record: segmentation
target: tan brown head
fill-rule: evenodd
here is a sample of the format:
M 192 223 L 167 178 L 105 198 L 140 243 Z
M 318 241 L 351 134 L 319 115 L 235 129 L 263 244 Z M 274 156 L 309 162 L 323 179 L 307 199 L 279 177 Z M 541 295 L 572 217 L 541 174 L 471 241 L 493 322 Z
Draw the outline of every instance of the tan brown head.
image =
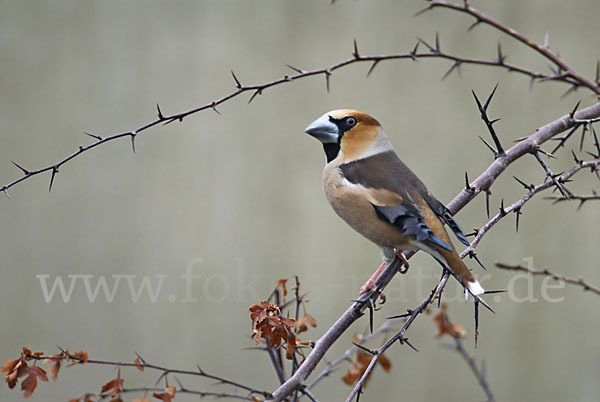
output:
M 323 143 L 328 163 L 339 157 L 341 163 L 359 159 L 384 151 L 390 150 L 391 146 L 378 121 L 367 114 L 352 109 L 340 109 L 326 113 L 314 121 L 306 128 L 305 132 L 318 139 Z

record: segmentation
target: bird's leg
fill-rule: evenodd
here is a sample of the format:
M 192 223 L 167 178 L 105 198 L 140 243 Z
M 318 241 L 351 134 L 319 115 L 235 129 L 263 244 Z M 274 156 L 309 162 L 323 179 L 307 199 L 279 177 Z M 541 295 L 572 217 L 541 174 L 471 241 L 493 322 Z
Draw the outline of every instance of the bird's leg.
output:
M 402 261 L 404 265 L 404 269 L 399 269 L 399 272 L 402 273 L 406 273 L 409 267 L 409 263 L 404 254 L 403 255 L 404 250 L 396 249 L 394 249 L 394 251 L 396 255 Z
M 375 284 L 375 282 L 381 273 L 388 264 L 389 263 L 384 260 L 380 266 L 373 274 L 365 283 L 360 289 L 359 296 L 360 296 L 367 292 L 376 290 L 377 288 Z M 385 295 L 381 291 L 381 296 L 384 301 L 385 299 Z

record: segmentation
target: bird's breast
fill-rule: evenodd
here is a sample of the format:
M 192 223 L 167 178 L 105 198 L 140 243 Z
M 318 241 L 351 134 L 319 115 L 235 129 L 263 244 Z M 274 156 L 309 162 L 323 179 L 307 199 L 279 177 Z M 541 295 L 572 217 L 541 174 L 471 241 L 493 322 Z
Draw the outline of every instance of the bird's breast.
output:
M 359 184 L 353 183 L 344 177 L 338 166 L 328 165 L 323 172 L 323 187 L 326 197 L 337 214 L 356 231 L 379 246 L 400 248 L 407 245 L 409 239 L 403 235 L 398 228 L 380 219 L 376 214 L 373 205 L 395 205 L 398 201 L 397 196 L 385 190 L 375 189 L 370 189 Z

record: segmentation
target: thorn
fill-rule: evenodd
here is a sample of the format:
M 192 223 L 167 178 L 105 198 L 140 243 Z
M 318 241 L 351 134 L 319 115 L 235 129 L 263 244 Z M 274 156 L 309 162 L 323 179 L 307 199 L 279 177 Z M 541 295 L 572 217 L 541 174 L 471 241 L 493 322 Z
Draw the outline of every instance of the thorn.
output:
M 414 17 L 415 17 L 419 16 L 427 11 L 428 11 L 432 8 L 431 5 L 429 5 L 416 12 L 413 16 Z
M 497 61 L 499 65 L 503 65 L 506 58 L 506 57 L 502 52 L 501 42 L 498 42 L 497 51 L 498 57 Z
M 479 228 L 475 228 L 477 227 L 473 228 L 473 232 L 471 232 L 467 234 L 465 234 L 465 238 L 466 237 L 476 236 L 478 234 Z
M 472 193 L 476 189 L 470 185 L 468 177 L 468 172 L 465 171 L 465 190 Z
M 591 124 L 590 124 L 592 135 L 593 133 L 594 143 L 594 144 L 598 153 L 598 156 L 594 156 L 597 158 L 600 158 L 600 143 L 597 136 L 596 131 L 593 125 Z
M 533 184 L 527 184 L 523 181 L 518 178 L 519 177 L 513 176 L 513 178 L 521 184 L 525 189 L 529 191 L 533 190 L 534 186 Z
M 398 339 L 399 343 L 404 344 L 404 343 L 406 344 L 415 351 L 418 352 L 420 351 L 408 341 L 408 338 L 400 338 Z
M 473 250 L 471 249 L 468 254 L 468 255 L 471 259 L 475 259 L 475 260 L 480 266 L 483 270 L 487 271 L 487 270 L 477 256 L 477 253 Z
M 51 179 L 50 182 L 49 187 L 49 191 L 50 193 L 53 185 L 53 183 L 56 173 L 60 172 L 59 171 L 57 166 L 54 166 L 52 169 Z
M 238 79 L 232 69 L 231 72 L 231 73 L 234 80 L 236 84 L 236 88 L 241 89 L 242 87 L 242 85 Z
M 256 96 L 261 94 L 262 92 L 262 90 L 261 89 L 257 89 L 250 98 L 248 102 L 249 105 Z
M 325 74 L 326 84 L 327 93 L 330 93 L 330 77 L 331 73 L 328 69 Z
M 551 158 L 556 159 L 556 155 L 555 157 L 552 153 L 546 151 L 539 145 L 536 146 L 536 147 L 539 152 Z
M 15 162 L 16 161 L 11 160 L 12 163 L 23 172 L 25 176 L 29 176 L 31 173 L 31 172 L 21 166 Z
M 370 354 L 374 356 L 375 355 L 377 355 L 377 352 L 363 346 L 355 342 L 352 342 L 353 345 L 362 350 L 365 351 Z
M 521 207 L 516 207 L 514 211 L 516 215 L 516 232 L 518 232 L 519 228 L 519 218 L 522 213 L 521 211 Z
M 508 290 L 487 290 L 483 293 L 486 294 L 495 294 L 504 293 L 508 292 Z
M 486 207 L 487 217 L 489 220 L 490 216 L 490 198 L 491 192 L 488 188 L 488 190 L 486 190 Z
M 352 54 L 353 55 L 355 59 L 360 59 L 359 51 L 358 50 L 357 45 L 357 41 L 355 37 L 353 40 L 354 50 Z
M 164 121 L 164 116 L 162 112 L 158 103 L 156 104 L 157 110 L 158 119 L 162 121 L 163 119 Z
M 366 299 L 369 301 L 369 305 L 367 306 L 369 310 L 369 324 L 370 332 L 372 335 L 373 331 L 373 319 L 375 307 L 374 308 L 373 302 L 371 298 Z
M 295 67 L 288 64 L 286 64 L 287 67 L 300 74 L 304 74 L 305 73 L 304 71 L 300 69 Z
M 456 70 L 459 76 L 460 74 L 460 67 L 462 63 L 462 61 L 458 60 L 459 61 L 455 61 L 445 74 L 443 75 L 441 79 L 442 81 L 445 80 L 456 68 Z
M 477 346 L 478 338 L 479 334 L 478 330 L 479 322 L 479 303 L 477 299 L 476 298 L 474 305 L 474 313 L 475 329 L 474 333 L 475 343 L 475 349 Z
M 557 146 L 550 152 L 554 154 L 559 148 L 563 147 L 565 143 L 575 131 L 579 128 L 579 124 L 576 124 L 565 136 L 555 139 L 559 141 L 560 141 L 557 145 Z
M 216 106 L 217 106 L 216 100 L 211 103 L 211 107 L 215 113 L 216 112 L 218 115 L 222 115 L 221 114 L 217 108 Z
M 135 155 L 135 138 L 137 134 L 137 132 L 136 131 L 132 131 L 130 135 L 131 139 L 131 143 L 133 152 Z
M 501 199 L 501 204 L 499 210 L 500 210 L 500 214 L 503 216 L 505 216 L 507 213 L 505 209 L 504 208 L 504 201 L 505 200 Z
M 418 40 L 414 47 L 410 53 L 410 55 L 413 61 L 417 61 L 417 57 L 416 56 L 418 48 L 420 44 L 420 43 Z
M 417 40 L 428 48 L 430 52 L 435 53 L 435 49 L 424 40 L 418 37 L 417 36 Z
M 487 309 L 491 312 L 495 314 L 495 312 L 480 296 L 476 296 L 474 295 L 475 300 L 477 301 Z
M 482 22 L 482 20 L 478 18 L 476 18 L 476 21 L 471 24 L 467 29 L 467 31 L 471 31 L 472 30 Z
M 4 185 L 1 189 L 1 190 L 10 201 L 11 198 L 7 190 L 7 187 L 5 186 Z
M 487 111 L 487 109 L 497 89 L 499 85 L 499 83 L 497 83 L 493 89 L 491 93 L 488 97 L 485 104 L 484 109 L 485 110 Z
M 367 77 L 371 76 L 370 75 L 381 60 L 375 60 L 370 67 L 367 73 Z
M 581 103 L 581 100 L 579 100 L 576 104 L 575 106 L 569 114 L 569 116 L 572 120 L 573 119 L 575 114 Z
M 583 160 L 578 159 L 574 151 L 572 149 L 571 151 L 572 155 L 576 164 L 580 165 L 582 164 Z
M 560 97 L 562 99 L 569 95 L 572 92 L 576 91 L 578 88 L 578 84 L 572 84 L 570 88 L 565 91 Z
M 174 122 L 178 120 L 181 121 L 182 117 L 173 117 L 169 119 L 164 123 L 163 122 L 163 126 L 165 126 Z
M 83 132 L 83 134 L 84 134 L 96 139 L 96 140 L 101 141 L 103 140 L 103 138 L 99 136 L 86 132 Z
M 483 138 L 484 137 L 478 136 L 481 141 L 487 146 L 494 155 L 495 159 L 498 155 L 497 151 Z
M 581 152 L 583 148 L 584 140 L 588 125 L 589 124 L 582 124 L 583 126 L 580 142 L 580 144 L 579 151 Z
M 146 364 L 146 362 L 142 357 L 142 356 L 135 351 L 134 352 L 136 355 L 140 360 L 143 364 Z
M 410 316 L 411 316 L 412 312 L 410 311 L 409 311 L 406 313 L 394 316 L 387 317 L 385 318 L 389 320 L 393 319 L 406 318 Z
M 435 42 L 435 49 L 438 54 L 440 51 L 439 33 L 439 32 L 436 31 Z

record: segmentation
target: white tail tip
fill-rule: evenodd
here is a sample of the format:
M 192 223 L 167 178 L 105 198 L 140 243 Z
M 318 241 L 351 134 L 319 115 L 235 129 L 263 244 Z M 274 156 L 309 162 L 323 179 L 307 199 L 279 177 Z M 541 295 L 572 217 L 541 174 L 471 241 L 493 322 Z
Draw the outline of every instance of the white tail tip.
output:
M 484 293 L 485 293 L 485 291 L 478 281 L 473 281 L 475 282 L 468 282 L 468 288 L 471 293 L 475 295 L 480 295 Z

